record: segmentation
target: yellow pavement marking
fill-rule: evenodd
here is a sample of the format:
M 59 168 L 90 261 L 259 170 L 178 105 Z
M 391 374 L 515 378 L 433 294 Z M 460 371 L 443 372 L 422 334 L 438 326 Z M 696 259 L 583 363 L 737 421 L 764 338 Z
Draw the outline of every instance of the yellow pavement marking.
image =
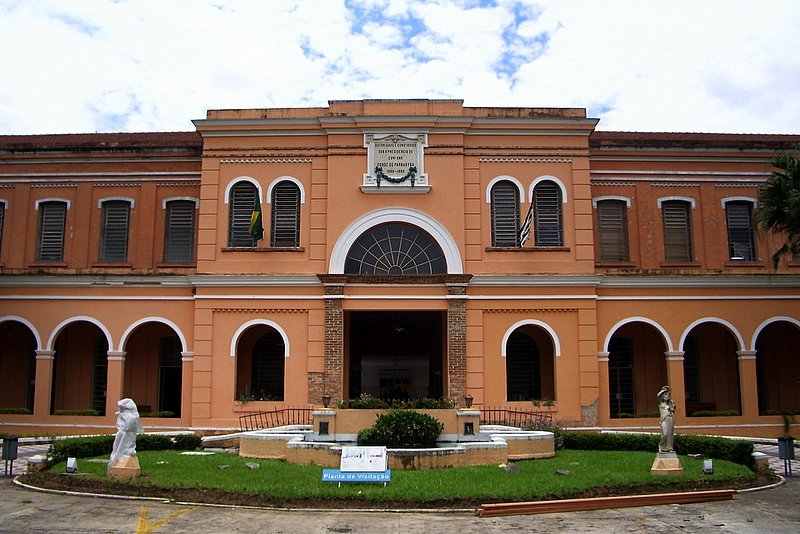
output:
M 172 514 L 160 520 L 156 521 L 151 524 L 148 521 L 149 508 L 144 506 L 140 507 L 140 513 L 135 532 L 135 534 L 149 534 L 154 532 L 161 526 L 169 521 L 178 517 L 179 516 L 189 512 L 194 509 L 194 507 L 190 507 Z

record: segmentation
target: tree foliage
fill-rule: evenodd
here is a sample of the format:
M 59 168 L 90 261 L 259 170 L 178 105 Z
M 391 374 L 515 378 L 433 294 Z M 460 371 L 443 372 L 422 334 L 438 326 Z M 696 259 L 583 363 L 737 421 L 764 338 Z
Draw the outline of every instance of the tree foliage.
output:
M 771 158 L 770 163 L 774 168 L 772 175 L 761 188 L 759 194 L 759 205 L 756 216 L 760 228 L 766 232 L 785 233 L 786 239 L 784 243 L 772 256 L 773 265 L 776 269 L 780 259 L 784 254 L 789 253 L 800 256 L 800 144 L 793 153 L 787 152 Z

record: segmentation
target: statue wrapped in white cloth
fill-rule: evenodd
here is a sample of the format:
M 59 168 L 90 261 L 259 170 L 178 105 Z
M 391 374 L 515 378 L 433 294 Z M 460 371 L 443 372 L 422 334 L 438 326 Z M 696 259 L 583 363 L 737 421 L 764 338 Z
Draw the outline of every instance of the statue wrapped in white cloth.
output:
M 113 476 L 137 476 L 139 471 L 138 460 L 136 456 L 136 435 L 143 432 L 137 407 L 134 401 L 128 397 L 118 401 L 119 410 L 117 414 L 116 426 L 117 430 L 108 467 L 109 474 Z
M 665 453 L 674 452 L 673 442 L 674 440 L 674 415 L 676 406 L 671 397 L 671 390 L 670 386 L 664 385 L 657 395 L 660 415 L 661 436 L 659 443 L 659 453 Z

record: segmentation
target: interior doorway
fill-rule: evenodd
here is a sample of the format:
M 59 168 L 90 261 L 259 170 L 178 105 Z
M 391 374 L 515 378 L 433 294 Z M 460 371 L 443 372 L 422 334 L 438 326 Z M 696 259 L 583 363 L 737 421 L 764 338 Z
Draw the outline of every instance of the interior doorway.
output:
M 348 397 L 352 399 L 366 393 L 382 399 L 442 398 L 444 390 L 444 344 L 445 336 L 443 330 L 445 312 L 433 311 L 354 311 L 347 314 L 346 321 L 349 342 L 347 384 Z

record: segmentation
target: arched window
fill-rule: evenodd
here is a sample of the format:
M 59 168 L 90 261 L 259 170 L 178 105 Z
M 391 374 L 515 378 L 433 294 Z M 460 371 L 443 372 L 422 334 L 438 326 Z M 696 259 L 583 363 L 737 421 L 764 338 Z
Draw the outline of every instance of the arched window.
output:
M 491 190 L 492 245 L 496 247 L 514 247 L 519 245 L 519 191 L 513 182 L 503 180 L 496 183 Z
M 63 261 L 64 248 L 64 234 L 67 206 L 67 202 L 63 201 L 46 201 L 38 204 L 37 208 L 40 214 L 37 241 L 36 257 L 37 261 L 46 262 L 59 262 Z
M 345 260 L 344 273 L 351 274 L 392 275 L 418 275 L 447 274 L 447 267 L 443 251 L 431 235 L 417 227 L 406 223 L 389 223 L 376 226 L 361 235 L 352 245 Z
M 195 236 L 195 220 L 196 202 L 192 200 L 174 200 L 166 202 L 164 250 L 164 262 L 194 262 Z
M 300 247 L 300 204 L 301 197 L 299 187 L 291 181 L 286 180 L 279 183 L 272 189 L 271 202 L 272 208 L 270 242 L 270 247 Z
M 530 336 L 522 332 L 516 331 L 509 336 L 507 343 L 506 355 L 507 401 L 524 401 L 538 399 L 542 399 L 541 388 L 540 356 L 538 346 Z
M 102 203 L 102 211 L 99 258 L 100 262 L 127 262 L 129 228 L 131 204 L 128 200 L 109 200 Z
M 249 230 L 252 214 L 255 208 L 259 203 L 258 191 L 255 185 L 246 181 L 240 181 L 233 186 L 230 192 L 229 209 L 229 232 L 228 245 L 231 247 L 256 247 L 257 241 L 250 235 Z
M 627 203 L 623 200 L 602 200 L 597 202 L 599 254 L 599 261 L 604 262 L 625 262 L 629 260 L 627 225 Z
M 747 261 L 757 261 L 754 235 L 753 214 L 753 203 L 746 201 L 732 201 L 725 204 L 728 233 L 729 254 L 730 260 Z
M 662 202 L 661 206 L 663 219 L 664 231 L 665 261 L 684 263 L 693 261 L 691 214 L 691 203 L 681 200 L 671 200 Z
M 535 187 L 533 195 L 534 213 L 534 228 L 535 246 L 540 247 L 558 247 L 563 246 L 562 207 L 561 191 L 556 183 L 549 181 L 542 181 Z

